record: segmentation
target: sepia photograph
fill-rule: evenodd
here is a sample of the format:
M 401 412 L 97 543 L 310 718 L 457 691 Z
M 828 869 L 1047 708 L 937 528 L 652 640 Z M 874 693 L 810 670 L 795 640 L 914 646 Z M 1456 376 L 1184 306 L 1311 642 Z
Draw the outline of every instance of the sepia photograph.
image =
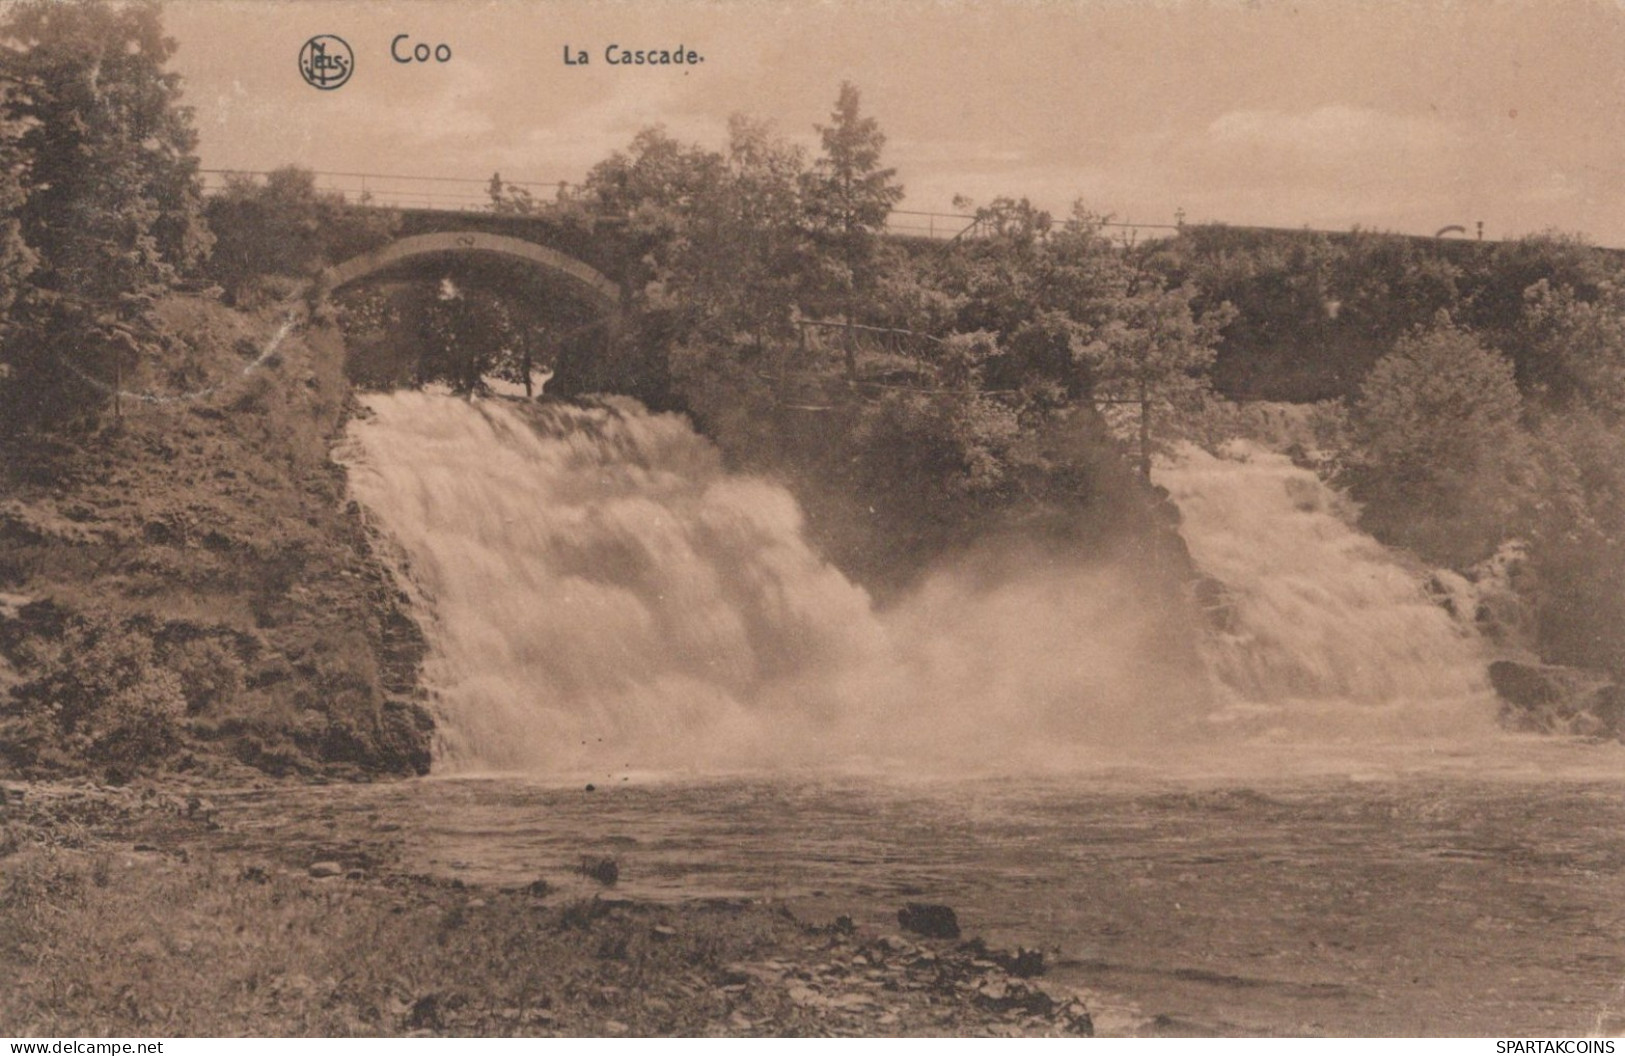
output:
M 1625 1022 L 1625 15 L 1620 0 L 329 0 L 0 0 L 0 1035 L 8 1039 L 369 1038 L 1504 1038 L 1497 1053 L 1611 1053 Z

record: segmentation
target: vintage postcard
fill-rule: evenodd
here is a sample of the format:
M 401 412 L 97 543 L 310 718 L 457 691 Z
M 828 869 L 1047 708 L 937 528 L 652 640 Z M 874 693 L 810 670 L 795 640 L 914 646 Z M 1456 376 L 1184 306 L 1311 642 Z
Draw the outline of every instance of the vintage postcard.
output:
M 1508 3 L 1135 0 L 546 2 L 0 1 L 0 780 L 0 1032 L 19 1039 L 253 1037 L 1501 1037 L 1499 1052 L 1610 1052 L 1625 1015 L 1625 8 L 1603 0 Z

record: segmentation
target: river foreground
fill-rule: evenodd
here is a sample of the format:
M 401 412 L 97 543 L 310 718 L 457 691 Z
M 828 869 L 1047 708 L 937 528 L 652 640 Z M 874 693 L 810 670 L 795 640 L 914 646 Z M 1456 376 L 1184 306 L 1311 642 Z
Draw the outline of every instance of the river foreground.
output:
M 1265 779 L 1216 772 L 1173 779 L 1134 769 L 1068 775 L 902 780 L 861 773 L 688 778 L 630 773 L 569 781 L 463 777 L 367 785 L 13 790 L 0 929 L 21 983 L 5 997 L 4 1019 L 30 1033 L 860 1034 L 1575 1035 L 1615 1033 L 1625 1024 L 1625 793 L 1613 748 L 1513 739 L 1501 754 L 1295 767 Z M 932 937 L 900 929 L 897 911 L 912 902 L 952 906 L 962 936 Z

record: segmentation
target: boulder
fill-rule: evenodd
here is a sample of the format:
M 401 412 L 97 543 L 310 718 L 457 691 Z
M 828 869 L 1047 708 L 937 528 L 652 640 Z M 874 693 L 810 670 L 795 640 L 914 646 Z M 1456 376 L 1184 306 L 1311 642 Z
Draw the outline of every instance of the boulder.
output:
M 1210 576 L 1200 575 L 1192 583 L 1192 589 L 1195 600 L 1211 630 L 1225 634 L 1237 633 L 1239 621 L 1234 595 L 1224 583 Z
M 589 857 L 583 859 L 580 868 L 581 874 L 606 886 L 610 886 L 618 883 L 619 873 L 618 863 L 612 858 L 595 858 Z
M 1592 672 L 1558 665 L 1531 664 L 1507 660 L 1498 660 L 1491 663 L 1488 670 L 1491 683 L 1503 703 L 1501 716 L 1504 723 L 1516 729 L 1537 732 L 1568 733 L 1591 732 L 1596 723 L 1590 710 L 1600 689 L 1604 688 L 1606 679 Z
M 994 957 L 994 961 L 1011 976 L 1022 979 L 1033 978 L 1043 975 L 1046 971 L 1045 956 L 1042 950 L 1019 947 L 1014 953 L 999 951 Z
M 898 911 L 898 921 L 903 930 L 930 938 L 957 939 L 961 934 L 954 909 L 946 905 L 912 902 Z
M 1490 681 L 1503 702 L 1501 717 L 1503 724 L 1519 730 L 1625 740 L 1625 688 L 1592 671 L 1557 665 L 1528 664 L 1499 659 L 1489 666 Z
M 345 869 L 340 863 L 333 861 L 318 861 L 309 866 L 308 872 L 311 877 L 321 879 L 344 875 Z
M 1585 710 L 1595 720 L 1597 727 L 1595 735 L 1612 739 L 1625 740 L 1625 686 L 1609 684 L 1594 690 L 1585 700 Z

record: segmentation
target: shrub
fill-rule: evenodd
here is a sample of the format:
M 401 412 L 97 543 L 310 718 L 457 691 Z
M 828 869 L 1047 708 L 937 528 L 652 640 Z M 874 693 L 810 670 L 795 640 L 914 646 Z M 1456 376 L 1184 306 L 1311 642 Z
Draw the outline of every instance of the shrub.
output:
M 179 679 L 188 714 L 195 715 L 203 713 L 221 714 L 236 704 L 244 685 L 244 666 L 231 649 L 212 639 L 199 638 L 172 646 L 165 652 L 164 663 Z
M 179 675 L 156 664 L 151 636 L 140 625 L 97 618 L 80 618 L 70 625 L 57 653 L 36 678 L 12 690 L 11 719 L 1 740 L 13 762 L 26 766 L 71 766 L 80 761 L 107 765 L 140 766 L 160 761 L 181 745 L 181 721 L 188 706 Z
M 1511 361 L 1485 348 L 1473 335 L 1440 316 L 1431 328 L 1411 333 L 1373 367 L 1353 408 L 1352 423 L 1356 448 L 1346 475 L 1354 496 L 1364 504 L 1363 524 L 1385 541 L 1410 548 L 1428 560 L 1461 568 L 1488 557 L 1503 540 L 1525 529 L 1538 478 L 1531 442 L 1521 423 L 1523 408 Z

